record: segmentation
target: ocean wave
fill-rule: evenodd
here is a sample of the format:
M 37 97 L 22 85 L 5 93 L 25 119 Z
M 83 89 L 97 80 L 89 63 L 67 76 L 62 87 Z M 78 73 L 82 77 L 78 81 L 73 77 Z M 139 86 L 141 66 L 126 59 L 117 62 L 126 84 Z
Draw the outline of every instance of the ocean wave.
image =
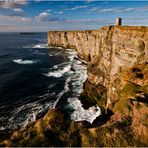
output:
M 63 76 L 63 74 L 64 74 L 69 71 L 70 71 L 71 66 L 69 65 L 68 65 L 61 70 L 59 69 L 60 70 L 56 70 L 52 72 L 48 72 L 47 74 L 42 74 L 48 77 L 57 77 L 58 78 Z
M 71 96 L 69 96 L 68 101 L 68 106 L 74 109 L 74 111 L 71 115 L 71 119 L 75 121 L 83 121 L 85 120 L 91 123 L 101 114 L 100 108 L 97 106 L 93 106 L 86 110 L 84 109 L 82 104 L 80 100 L 78 98 L 83 91 L 83 83 L 86 81 L 87 77 L 86 65 L 78 59 L 76 59 L 77 53 L 72 49 L 67 49 L 66 52 L 67 58 L 68 56 L 68 61 L 65 62 L 60 64 L 55 65 L 51 68 L 48 68 L 49 72 L 42 74 L 48 77 L 54 77 L 58 78 L 61 77 L 65 79 L 64 89 L 60 91 L 59 95 L 54 92 L 51 94 L 47 94 L 49 93 L 37 97 L 38 101 L 33 102 L 29 103 L 24 103 L 24 105 L 20 106 L 13 111 L 11 116 L 8 121 L 7 126 L 9 126 L 9 129 L 16 129 L 19 127 L 25 127 L 27 124 L 32 122 L 36 120 L 36 117 L 40 114 L 47 111 L 49 109 L 54 108 L 58 105 L 57 104 L 64 94 L 71 92 Z M 17 59 L 12 61 L 19 64 L 32 64 L 38 62 L 33 60 L 28 60 Z M 48 44 L 42 45 L 44 44 L 38 44 L 31 47 L 36 48 L 46 48 Z M 54 82 L 53 84 L 49 84 L 48 88 L 49 90 L 54 88 L 58 83 L 59 82 Z M 50 52 L 51 56 L 58 54 L 62 54 L 61 50 L 60 52 Z M 46 102 L 45 101 L 49 98 L 51 98 L 52 97 L 57 99 L 51 100 Z M 41 103 L 44 101 L 45 103 Z M 51 48 L 53 48 L 52 45 Z
M 75 96 L 73 97 L 69 97 L 68 99 L 68 103 L 67 107 L 69 108 L 69 107 L 74 109 L 74 112 L 71 113 L 71 119 L 75 121 L 88 121 L 89 123 L 93 123 L 94 120 L 100 115 L 101 115 L 101 111 L 99 107 L 96 105 L 97 106 L 93 106 L 86 110 L 87 109 L 84 109 L 82 104 L 80 100 L 78 99 L 80 95 L 83 91 L 83 83 L 86 81 L 87 77 L 87 71 L 86 62 L 78 58 L 77 59 L 77 55 L 75 51 L 71 49 L 68 49 L 67 54 L 68 52 L 68 58 L 72 64 L 71 65 L 72 68 L 71 69 L 75 72 L 69 77 L 71 77 L 72 91 L 72 96 Z
M 16 129 L 18 126 L 22 127 L 26 127 L 27 124 L 32 122 L 36 120 L 37 115 L 41 113 L 46 110 L 53 108 L 55 108 L 59 100 L 63 95 L 69 91 L 69 86 L 70 78 L 67 78 L 65 82 L 64 89 L 57 95 L 56 100 L 53 100 L 49 102 L 47 102 L 44 104 L 39 103 L 39 101 L 37 101 L 33 103 L 29 103 L 20 107 L 13 112 L 13 116 L 9 119 L 9 123 L 11 123 L 16 122 L 16 118 L 19 125 L 15 124 L 10 124 L 10 126 L 12 125 L 14 126 L 10 128 L 12 129 Z M 38 97 L 39 98 L 42 100 L 48 96 L 46 95 L 49 95 L 49 94 L 48 94 Z M 16 117 L 20 114 L 25 114 L 25 117 L 22 118 L 22 116 L 18 117 Z M 52 95 L 51 93 L 50 96 L 52 96 Z
M 68 66 L 69 64 L 70 66 L 70 62 L 65 62 L 58 64 L 53 66 L 53 67 L 50 68 L 51 71 L 55 70 L 59 70 Z
M 63 56 L 62 51 L 51 51 L 47 54 L 50 56 L 57 56 L 62 54 Z M 52 46 L 52 48 L 53 48 L 53 47 Z
M 55 107 L 57 103 L 55 100 L 52 100 L 45 103 L 42 103 L 43 100 L 47 100 L 50 96 L 50 98 L 56 95 L 55 93 L 50 93 L 52 94 L 47 93 L 45 94 L 37 97 L 37 101 L 32 102 L 28 103 L 27 102 L 20 106 L 15 108 L 11 113 L 11 116 L 7 117 L 4 117 L 0 120 L 8 123 L 6 125 L 2 125 L 0 126 L 0 130 L 8 129 L 13 130 L 15 130 L 21 127 L 22 128 L 26 126 L 27 124 L 35 121 L 38 115 L 39 115 L 51 108 L 55 108 Z
M 51 47 L 47 45 L 49 44 L 40 43 L 38 44 L 29 45 L 22 47 L 25 48 L 49 48 Z
M 48 48 L 48 44 L 38 44 L 33 46 L 31 47 L 33 48 Z
M 37 60 L 27 60 L 17 59 L 12 61 L 15 63 L 20 64 L 34 64 L 38 62 Z
M 61 98 L 62 95 L 69 91 L 69 82 L 71 81 L 70 77 L 68 78 L 67 78 L 64 86 L 64 90 L 58 95 L 58 98 Z
M 37 49 L 36 51 L 35 49 L 34 54 L 41 55 L 45 55 L 47 53 L 39 52 Z
M 38 44 L 29 46 L 32 48 L 51 48 L 64 49 L 61 47 L 49 46 L 49 45 L 44 43 L 40 43 Z
M 75 110 L 72 114 L 71 112 L 71 119 L 75 121 L 87 121 L 92 124 L 95 119 L 100 115 L 101 115 L 101 111 L 99 107 L 96 105 L 97 106 L 93 106 L 89 108 L 86 110 L 84 109 L 82 105 L 80 100 L 77 99 L 79 98 L 70 98 L 68 99 L 69 105 L 69 107 L 71 107 Z
M 50 89 L 56 86 L 57 84 L 58 83 L 53 83 L 49 85 L 48 88 L 49 89 Z

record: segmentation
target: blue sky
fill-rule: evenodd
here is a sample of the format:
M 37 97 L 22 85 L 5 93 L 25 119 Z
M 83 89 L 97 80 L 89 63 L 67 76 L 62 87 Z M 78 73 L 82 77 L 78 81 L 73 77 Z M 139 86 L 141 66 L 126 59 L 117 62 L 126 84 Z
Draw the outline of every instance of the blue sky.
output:
M 119 17 L 123 17 L 123 25 L 141 25 L 148 26 L 148 1 L 95 1 L 91 0 L 71 1 L 66 0 L 64 1 L 53 1 L 55 0 L 50 1 L 36 0 L 32 1 L 22 0 L 6 0 L 4 1 L 0 1 L 0 32 L 9 32 L 32 31 L 38 31 L 61 30 L 73 30 L 96 29 L 102 26 L 107 25 L 114 25 L 115 18 Z

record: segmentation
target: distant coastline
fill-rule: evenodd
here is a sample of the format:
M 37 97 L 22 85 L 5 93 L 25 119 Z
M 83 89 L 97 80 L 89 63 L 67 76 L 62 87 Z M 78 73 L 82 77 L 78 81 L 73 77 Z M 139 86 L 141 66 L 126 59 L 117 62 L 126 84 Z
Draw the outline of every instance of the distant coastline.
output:
M 20 32 L 20 35 L 33 35 L 47 33 L 45 32 Z

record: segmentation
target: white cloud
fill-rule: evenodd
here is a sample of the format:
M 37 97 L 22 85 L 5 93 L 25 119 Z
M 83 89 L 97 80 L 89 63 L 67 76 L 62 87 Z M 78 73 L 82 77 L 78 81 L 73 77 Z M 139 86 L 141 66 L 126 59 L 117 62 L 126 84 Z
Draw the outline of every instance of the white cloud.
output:
M 67 8 L 63 10 L 75 10 L 85 8 L 89 7 L 85 5 L 82 6 L 76 6 L 72 8 Z
M 119 10 L 119 8 L 106 8 L 108 9 L 102 9 L 98 11 L 100 12 L 114 12 Z
M 42 21 L 40 22 L 44 21 L 48 21 L 51 15 L 49 15 L 51 14 L 47 12 L 44 12 L 40 13 L 37 17 L 36 15 L 36 20 L 38 21 Z
M 97 11 L 103 13 L 109 12 L 118 13 L 131 12 L 143 12 L 148 11 L 148 6 L 143 6 L 145 7 L 133 7 L 125 8 L 119 7 L 113 8 L 109 8 L 94 10 L 96 9 L 91 9 L 91 11 Z
M 65 20 L 65 22 L 76 23 L 104 23 L 108 21 L 105 19 L 81 19 L 79 20 Z
M 52 11 L 51 9 L 49 9 L 45 11 L 49 12 L 53 12 Z
M 4 15 L 0 15 L 0 20 L 3 21 L 13 22 L 22 23 L 26 23 L 31 22 L 31 18 L 24 17 L 18 16 L 10 16 Z
M 91 3 L 92 2 L 96 0 L 86 0 L 87 3 Z
M 143 7 L 135 8 L 135 11 L 142 12 L 148 11 L 148 6 Z
M 14 8 L 13 10 L 16 12 L 22 12 L 24 11 L 20 8 Z
M 26 5 L 28 3 L 27 0 L 6 0 L 4 1 L 0 1 L 0 8 L 10 9 L 9 8 L 11 9 L 12 8 L 19 8 L 24 5 Z
M 63 11 L 59 11 L 58 14 L 63 14 L 64 12 Z
M 20 20 L 22 22 L 31 22 L 31 18 L 23 17 L 21 17 Z
M 148 20 L 148 17 L 129 17 L 127 18 L 125 18 L 123 19 L 131 21 L 136 20 Z
M 86 14 L 100 13 L 121 13 L 136 12 L 144 12 L 148 11 L 148 6 L 143 6 L 145 7 L 131 7 L 127 8 L 119 7 L 112 7 L 108 8 L 110 7 L 106 8 L 95 8 L 95 7 L 88 10 L 90 11 Z
M 52 17 L 50 13 L 46 12 L 43 12 L 41 13 L 37 16 L 34 18 L 39 22 L 62 22 L 66 20 L 64 19 L 63 19 Z
M 0 1 L 0 8 L 14 10 L 12 11 L 19 12 L 23 12 L 23 10 L 24 9 L 20 8 L 28 3 L 27 0 L 7 0 L 3 1 Z

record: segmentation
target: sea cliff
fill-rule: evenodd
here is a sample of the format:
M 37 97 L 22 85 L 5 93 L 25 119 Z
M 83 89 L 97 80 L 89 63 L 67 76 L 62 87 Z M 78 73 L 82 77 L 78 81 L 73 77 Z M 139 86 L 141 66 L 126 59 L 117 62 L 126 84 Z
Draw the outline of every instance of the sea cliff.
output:
M 88 77 L 84 85 L 84 91 L 80 97 L 81 101 L 89 104 L 96 103 L 102 108 L 103 114 L 91 124 L 84 122 L 77 122 L 71 121 L 69 114 L 61 109 L 55 109 L 49 110 L 47 114 L 42 118 L 30 124 L 24 129 L 7 134 L 6 132 L 0 133 L 1 138 L 0 143 L 1 146 L 66 146 L 78 146 L 91 147 L 110 146 L 114 147 L 123 146 L 148 146 L 148 62 L 147 64 L 148 56 L 148 27 L 126 26 L 106 26 L 108 27 L 103 27 L 97 30 L 73 31 L 52 31 L 48 32 L 48 45 L 61 46 L 67 48 L 74 48 L 78 51 L 79 57 L 87 61 L 88 65 L 87 69 Z M 113 114 L 109 114 L 108 110 L 112 113 Z
M 120 74 L 125 70 L 134 65 L 147 62 L 148 58 L 148 27 L 135 26 L 107 26 L 101 28 L 97 30 L 73 31 L 54 31 L 48 32 L 48 45 L 61 46 L 67 48 L 74 48 L 77 50 L 80 57 L 88 61 L 88 78 L 86 83 L 91 87 L 96 86 L 101 87 L 104 91 L 106 87 L 107 103 L 107 107 L 111 102 L 111 105 L 119 99 L 118 93 L 121 88 L 120 80 Z M 88 85 L 83 85 L 88 87 Z

